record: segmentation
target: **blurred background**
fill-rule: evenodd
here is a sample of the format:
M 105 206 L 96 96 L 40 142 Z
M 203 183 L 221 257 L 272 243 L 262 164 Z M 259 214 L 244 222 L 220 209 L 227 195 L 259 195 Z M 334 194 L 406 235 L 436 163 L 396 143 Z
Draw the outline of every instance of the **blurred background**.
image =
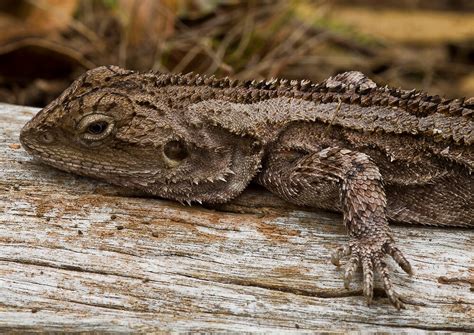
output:
M 0 101 L 41 107 L 56 97 L 78 76 L 86 70 L 105 64 L 114 64 L 141 71 L 154 70 L 166 72 L 196 72 L 245 79 L 258 79 L 274 77 L 320 81 L 336 73 L 349 70 L 360 70 L 379 83 L 407 89 L 415 88 L 450 97 L 474 95 L 474 0 L 339 0 L 335 1 L 301 0 L 246 1 L 242 0 L 0 0 Z

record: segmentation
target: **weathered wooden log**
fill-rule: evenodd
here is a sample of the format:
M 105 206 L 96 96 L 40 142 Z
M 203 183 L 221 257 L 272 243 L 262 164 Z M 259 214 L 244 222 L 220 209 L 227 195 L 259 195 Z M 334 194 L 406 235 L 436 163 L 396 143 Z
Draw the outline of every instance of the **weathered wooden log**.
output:
M 474 230 L 433 228 L 414 226 L 393 226 L 399 245 L 406 252 L 417 274 L 409 278 L 390 261 L 394 283 L 408 306 L 406 310 L 398 311 L 390 305 L 382 290 L 377 288 L 373 306 L 367 306 L 361 292 L 360 275 L 355 278 L 352 290 L 344 290 L 342 280 L 343 270 L 330 265 L 330 253 L 347 241 L 340 215 L 319 211 L 307 211 L 291 206 L 255 186 L 230 204 L 218 208 L 186 207 L 174 202 L 150 198 L 93 180 L 65 173 L 33 161 L 21 147 L 17 136 L 22 126 L 38 109 L 7 105 L 0 106 L 0 329 L 22 331 L 148 331 L 152 330 L 195 331 L 300 331 L 317 330 L 340 331 L 367 329 L 378 331 L 448 330 L 455 331 L 474 331 Z

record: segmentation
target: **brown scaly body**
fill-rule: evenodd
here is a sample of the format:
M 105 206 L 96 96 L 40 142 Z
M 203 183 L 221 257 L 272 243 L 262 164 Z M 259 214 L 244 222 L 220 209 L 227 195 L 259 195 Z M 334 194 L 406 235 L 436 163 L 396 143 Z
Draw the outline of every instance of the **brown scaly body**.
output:
M 142 74 L 113 67 L 101 67 L 88 72 L 30 121 L 23 129 L 20 138 L 27 151 L 44 162 L 64 170 L 105 180 L 115 184 L 143 190 L 154 195 L 189 203 L 193 201 L 211 203 L 225 202 L 240 194 L 252 179 L 288 201 L 301 205 L 341 211 L 351 239 L 347 246 L 336 251 L 332 260 L 337 265 L 342 256 L 350 256 L 345 274 L 345 287 L 349 286 L 353 274 L 361 265 L 364 273 L 364 292 L 369 303 L 372 299 L 374 270 L 379 273 L 390 301 L 398 308 L 404 306 L 392 286 L 384 259 L 386 254 L 390 254 L 406 272 L 411 273 L 411 266 L 396 246 L 387 220 L 431 225 L 474 227 L 474 182 L 471 174 L 474 169 L 474 99 L 448 100 L 419 92 L 377 87 L 370 79 L 357 72 L 348 72 L 319 83 L 279 80 L 243 82 L 196 75 Z

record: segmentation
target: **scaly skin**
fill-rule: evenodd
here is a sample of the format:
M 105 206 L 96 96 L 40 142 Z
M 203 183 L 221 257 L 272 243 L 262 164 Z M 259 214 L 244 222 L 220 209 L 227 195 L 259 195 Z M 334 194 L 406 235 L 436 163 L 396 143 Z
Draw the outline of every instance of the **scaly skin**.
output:
M 384 259 L 387 253 L 408 273 L 412 272 L 410 264 L 395 244 L 388 221 L 434 225 L 474 227 L 473 177 L 474 157 L 472 145 L 474 141 L 473 99 L 448 100 L 418 92 L 378 87 L 360 72 L 348 72 L 331 78 L 321 83 L 275 80 L 256 82 L 241 82 L 196 75 L 142 74 L 110 66 L 91 70 L 77 80 L 58 98 L 40 112 L 23 128 L 20 139 L 27 151 L 47 164 L 68 171 L 105 180 L 118 185 L 139 189 L 154 195 L 183 202 L 219 203 L 228 201 L 242 192 L 253 179 L 281 197 L 299 205 L 340 211 L 350 236 L 350 244 L 337 250 L 331 259 L 337 266 L 342 257 L 348 257 L 344 283 L 347 288 L 355 271 L 361 265 L 364 275 L 364 294 L 370 304 L 373 296 L 374 271 L 380 274 L 388 299 L 399 309 L 404 305 L 392 286 Z

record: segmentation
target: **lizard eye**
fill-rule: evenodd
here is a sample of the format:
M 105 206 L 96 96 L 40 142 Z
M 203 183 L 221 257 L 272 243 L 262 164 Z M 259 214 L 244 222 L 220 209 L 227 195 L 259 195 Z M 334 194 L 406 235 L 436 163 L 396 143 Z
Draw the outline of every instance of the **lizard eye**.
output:
M 104 121 L 100 121 L 98 122 L 92 123 L 88 126 L 87 131 L 91 134 L 96 135 L 101 134 L 107 129 L 108 125 L 108 123 Z
M 77 128 L 82 138 L 88 141 L 98 141 L 103 139 L 110 135 L 114 127 L 114 120 L 109 116 L 101 114 L 91 114 L 83 117 L 79 122 Z
M 185 144 L 181 141 L 177 140 L 173 140 L 165 144 L 163 148 L 163 152 L 166 164 L 170 167 L 176 167 L 183 160 L 188 156 L 188 151 Z

